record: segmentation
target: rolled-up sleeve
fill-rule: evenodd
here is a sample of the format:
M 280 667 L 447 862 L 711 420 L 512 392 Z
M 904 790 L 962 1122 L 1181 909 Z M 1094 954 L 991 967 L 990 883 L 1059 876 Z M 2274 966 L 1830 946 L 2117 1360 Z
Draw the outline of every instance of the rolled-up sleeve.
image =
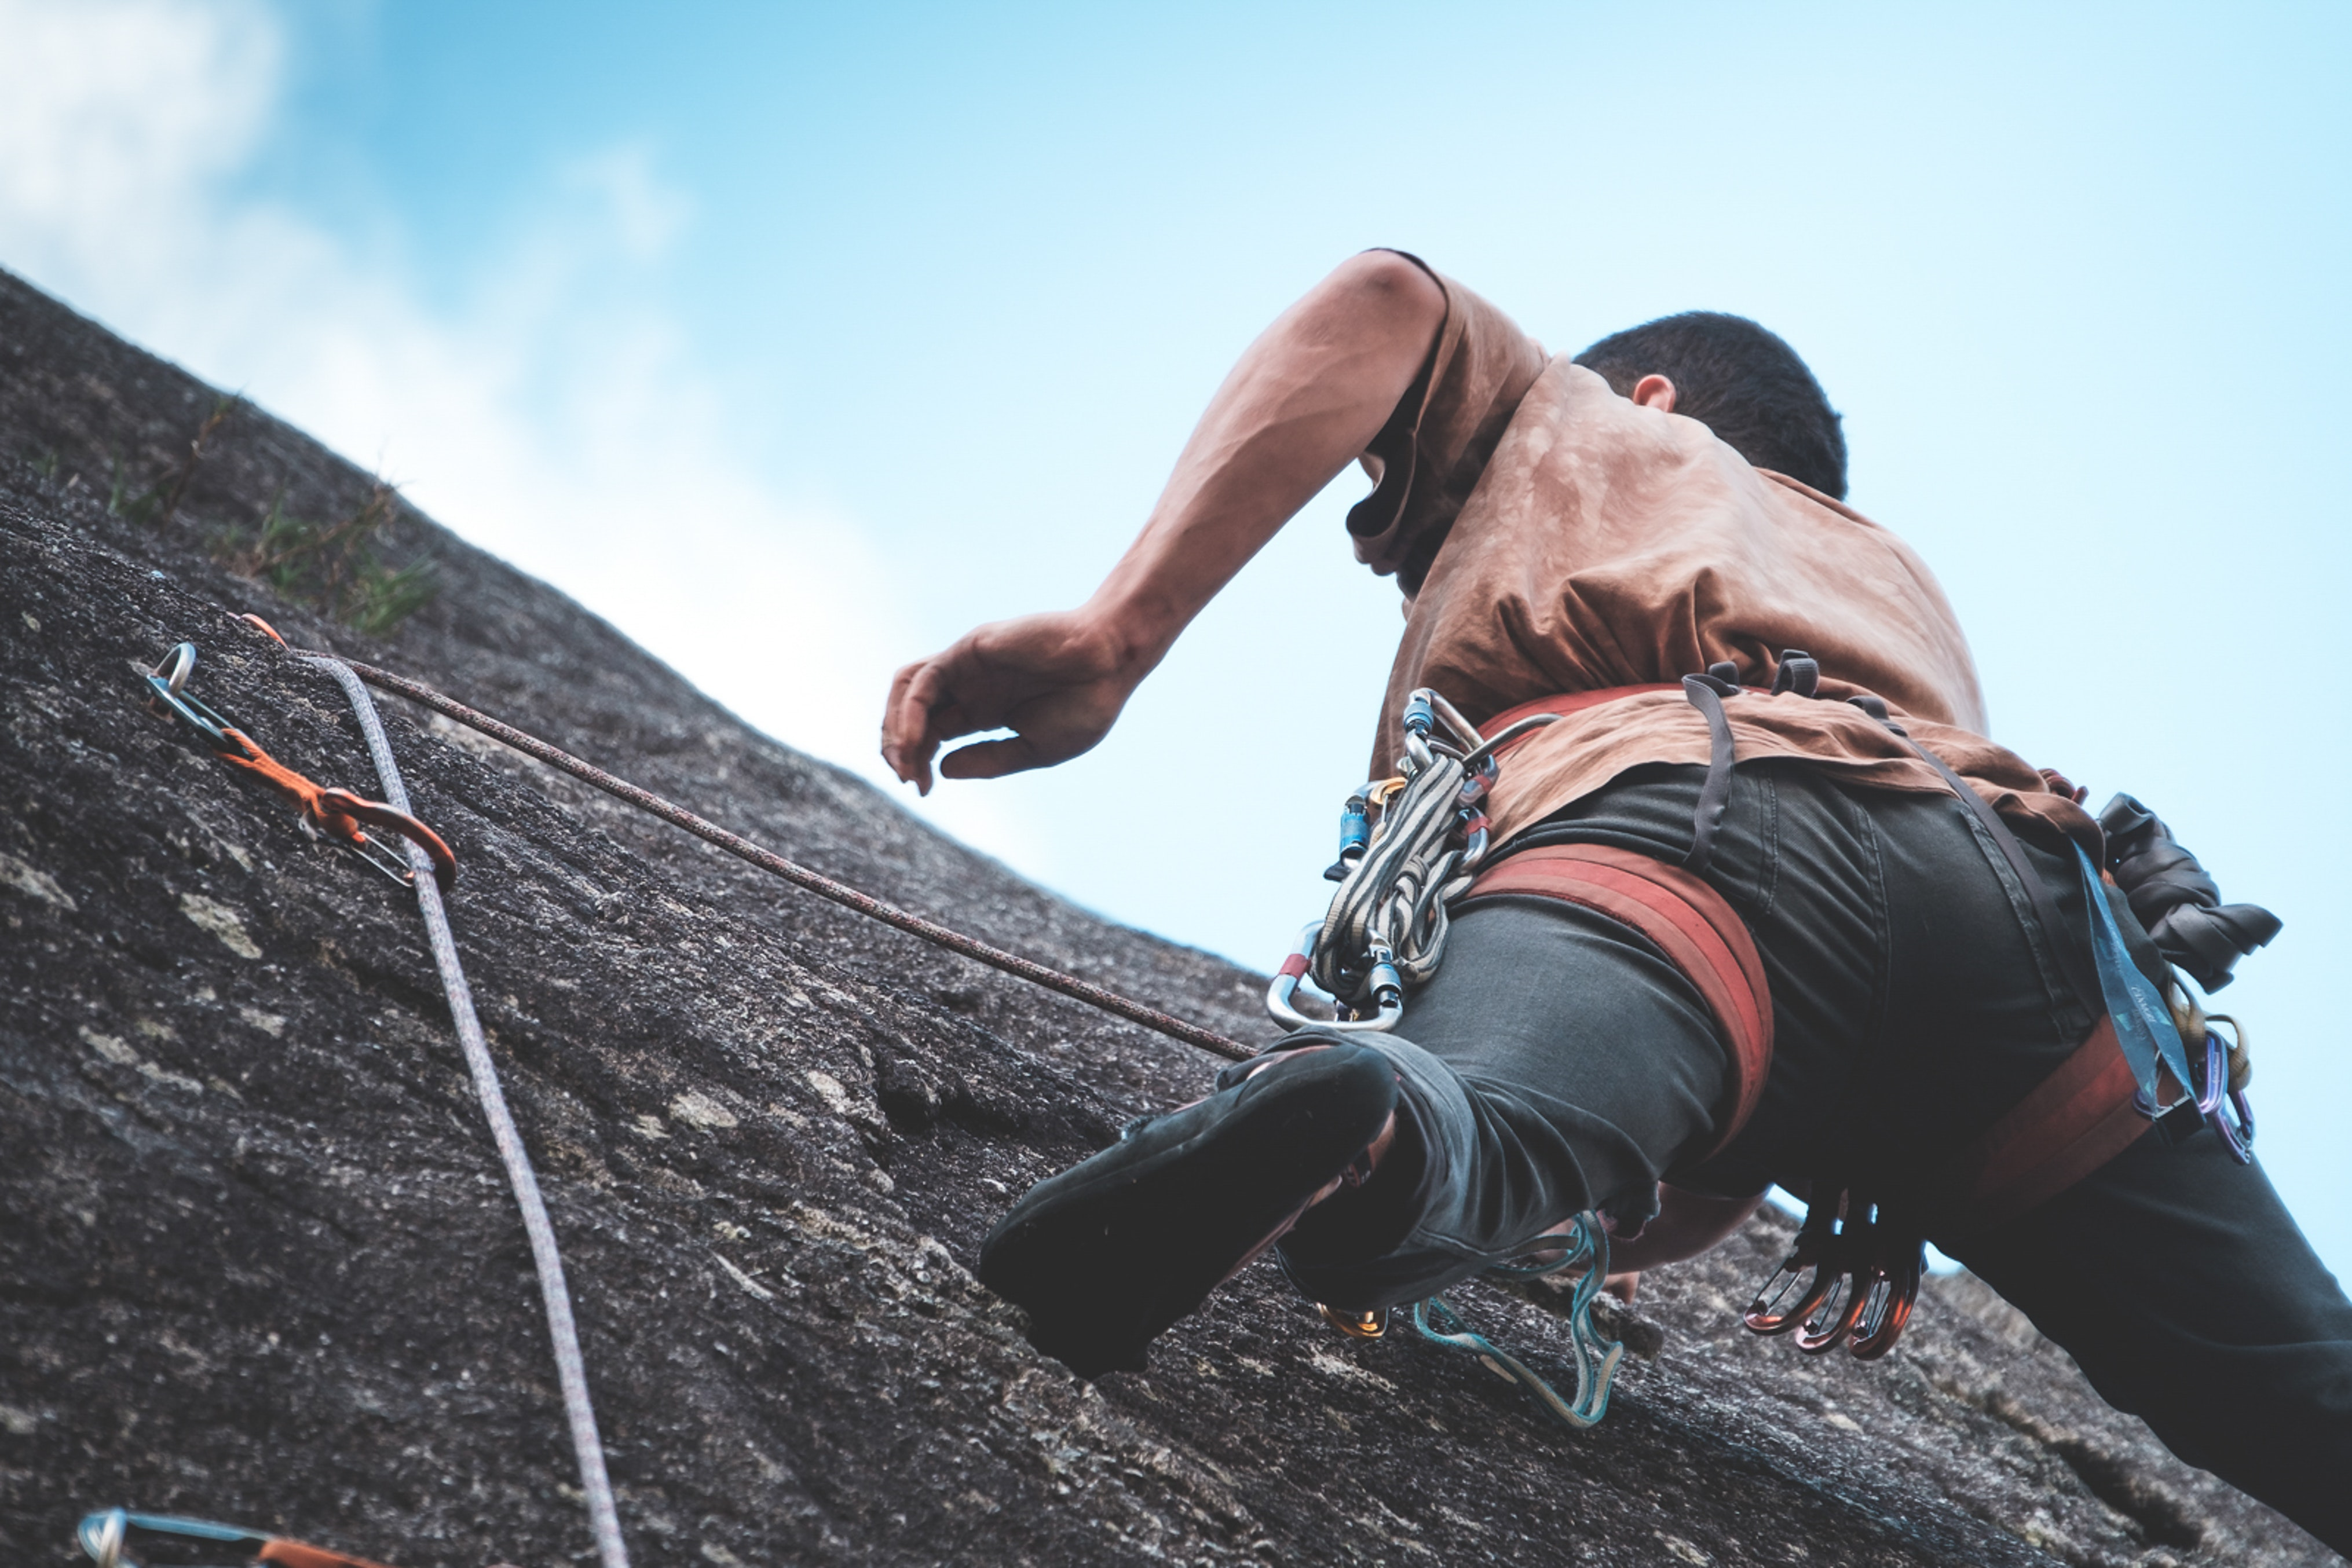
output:
M 1357 559 L 1381 575 L 1402 573 L 1408 593 L 1416 590 L 1435 551 L 1477 481 L 1523 398 L 1547 362 L 1543 348 L 1489 302 L 1407 253 L 1397 252 L 1429 274 L 1445 293 L 1446 316 L 1423 369 L 1368 450 L 1381 461 L 1381 476 L 1373 492 L 1349 512 L 1347 522 Z

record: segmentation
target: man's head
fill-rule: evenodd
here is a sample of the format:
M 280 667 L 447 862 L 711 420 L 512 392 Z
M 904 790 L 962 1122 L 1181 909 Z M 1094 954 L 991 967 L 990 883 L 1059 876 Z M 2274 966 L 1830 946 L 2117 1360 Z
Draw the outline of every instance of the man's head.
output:
M 1749 319 L 1723 313 L 1695 311 L 1667 317 L 1603 338 L 1573 361 L 1601 374 L 1619 394 L 1695 418 L 1756 465 L 1778 471 L 1839 499 L 1846 495 L 1846 451 L 1839 416 L 1807 366 L 1784 340 Z M 1666 392 L 1647 383 L 1656 377 L 1672 384 Z

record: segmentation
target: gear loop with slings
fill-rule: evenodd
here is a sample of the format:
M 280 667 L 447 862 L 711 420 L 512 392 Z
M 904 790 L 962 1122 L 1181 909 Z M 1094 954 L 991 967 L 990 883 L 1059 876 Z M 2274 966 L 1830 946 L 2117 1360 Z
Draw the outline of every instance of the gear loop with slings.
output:
M 1368 786 L 1351 800 L 1380 805 L 1381 820 L 1365 842 L 1343 842 L 1340 861 L 1331 872 L 1341 883 L 1305 953 L 1307 975 L 1353 1016 L 1338 1020 L 1341 1027 L 1387 1030 L 1401 1014 L 1402 992 L 1425 983 L 1439 967 L 1449 929 L 1448 904 L 1466 892 L 1488 846 L 1488 825 L 1482 806 L 1497 775 L 1494 747 L 1528 727 L 1553 721 L 1544 715 L 1486 738 L 1442 696 L 1425 687 L 1410 694 L 1404 715 L 1404 747 L 1396 779 Z M 1288 991 L 1279 980 L 1268 1005 L 1284 1022 L 1302 1021 L 1287 1006 Z M 1452 738 L 1437 737 L 1442 724 Z

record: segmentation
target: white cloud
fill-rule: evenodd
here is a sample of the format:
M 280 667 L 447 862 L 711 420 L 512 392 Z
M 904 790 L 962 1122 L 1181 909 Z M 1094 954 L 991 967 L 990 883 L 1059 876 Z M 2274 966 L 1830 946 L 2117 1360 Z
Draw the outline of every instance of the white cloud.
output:
M 659 258 L 693 216 L 693 204 L 660 182 L 648 152 L 639 147 L 619 147 L 574 160 L 564 170 L 568 182 L 576 188 L 597 195 L 604 204 L 614 231 L 633 260 L 648 261 Z
M 286 205 L 240 192 L 238 181 L 278 128 L 288 43 L 275 16 L 247 0 L 0 0 L 0 262 L 217 383 L 235 388 L 402 485 L 412 500 L 469 538 L 572 592 L 746 717 L 793 744 L 879 778 L 872 739 L 893 651 L 916 642 L 890 612 L 882 568 L 851 519 L 790 504 L 728 449 L 719 395 L 659 306 L 650 271 L 693 216 L 641 147 L 592 149 L 551 172 L 540 214 L 487 258 L 457 307 L 435 307 L 394 258 L 364 252 Z M 1010 858 L 1024 849 L 1011 812 L 966 796 L 946 807 L 958 830 Z
M 201 6 L 169 3 L 46 5 L 31 0 L 0 0 L 0 207 L 12 253 L 82 269 L 112 282 L 154 269 L 159 256 L 155 235 L 186 214 L 190 197 L 249 156 L 268 117 L 283 53 L 280 37 L 263 14 L 236 2 Z

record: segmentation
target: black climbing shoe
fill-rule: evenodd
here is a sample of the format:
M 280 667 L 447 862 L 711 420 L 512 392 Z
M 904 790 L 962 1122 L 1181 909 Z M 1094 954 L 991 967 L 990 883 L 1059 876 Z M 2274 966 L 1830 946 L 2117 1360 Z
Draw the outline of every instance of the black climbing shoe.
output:
M 1032 1343 L 1089 1379 L 1116 1369 L 1143 1371 L 1148 1343 L 1200 1304 L 1213 1288 L 1286 1230 L 1321 1190 L 1358 1165 L 1398 1103 L 1394 1071 L 1378 1051 L 1340 1043 L 1280 1057 L 1244 1082 L 1181 1110 L 1138 1124 L 1117 1145 L 1032 1188 L 993 1229 L 982 1247 L 980 1279 L 1028 1312 Z

